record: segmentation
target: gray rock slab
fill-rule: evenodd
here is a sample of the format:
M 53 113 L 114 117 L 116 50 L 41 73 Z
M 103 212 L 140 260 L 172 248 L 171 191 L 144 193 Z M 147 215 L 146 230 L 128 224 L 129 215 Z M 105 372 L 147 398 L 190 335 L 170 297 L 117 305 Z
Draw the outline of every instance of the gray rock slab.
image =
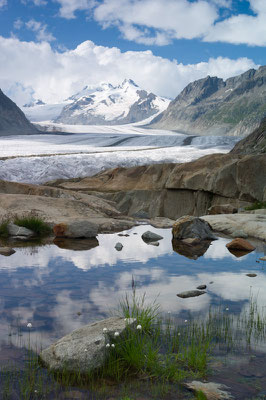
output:
M 15 253 L 15 250 L 9 247 L 0 247 L 0 254 L 6 256 L 10 256 Z
M 218 232 L 222 232 L 226 234 L 232 235 L 232 233 L 238 230 L 241 230 L 251 238 L 251 237 L 266 241 L 266 215 L 245 213 L 247 214 L 242 213 L 240 214 L 226 214 L 212 215 L 202 216 L 201 218 L 208 222 L 213 230 Z
M 116 351 L 111 347 L 106 349 L 106 344 L 111 342 L 115 332 L 118 332 L 122 336 L 126 329 L 134 329 L 136 324 L 136 319 L 127 319 L 116 317 L 112 317 L 85 326 L 76 330 L 62 338 L 41 352 L 40 357 L 41 361 L 51 370 L 72 372 L 73 371 L 84 373 L 101 367 L 107 359 L 111 351 Z M 106 334 L 104 331 L 105 327 L 107 330 Z
M 188 291 L 182 292 L 177 294 L 178 297 L 182 298 L 186 298 L 195 297 L 205 294 L 207 292 L 200 290 L 190 290 L 192 291 Z
M 29 237 L 34 236 L 34 232 L 24 227 L 21 227 L 12 223 L 9 223 L 7 227 L 8 231 L 8 234 L 11 236 L 18 236 Z
M 231 236 L 234 238 L 242 238 L 247 239 L 248 237 L 248 235 L 242 230 L 237 230 L 233 232 Z
M 163 239 L 163 237 L 155 233 L 150 231 L 147 231 L 143 233 L 141 237 L 142 237 L 142 238 L 145 242 L 149 241 L 150 242 L 155 242 L 159 240 Z
M 99 229 L 99 227 L 96 223 L 86 220 L 80 220 L 71 222 L 65 224 L 63 223 L 56 225 L 55 225 L 53 229 L 56 237 L 77 238 L 92 238 L 96 237 Z

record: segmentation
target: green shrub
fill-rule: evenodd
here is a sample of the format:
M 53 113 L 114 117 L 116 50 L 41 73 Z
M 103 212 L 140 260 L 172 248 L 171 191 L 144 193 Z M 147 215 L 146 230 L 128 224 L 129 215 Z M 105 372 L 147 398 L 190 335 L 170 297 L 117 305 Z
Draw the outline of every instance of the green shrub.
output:
M 245 210 L 251 210 L 262 209 L 266 209 L 266 201 L 264 202 L 256 202 L 254 203 L 250 206 L 245 207 Z
M 51 228 L 42 218 L 38 216 L 33 214 L 28 214 L 30 215 L 21 216 L 23 217 L 15 216 L 13 223 L 17 225 L 32 230 L 35 234 L 39 236 L 43 236 L 47 235 L 51 233 Z

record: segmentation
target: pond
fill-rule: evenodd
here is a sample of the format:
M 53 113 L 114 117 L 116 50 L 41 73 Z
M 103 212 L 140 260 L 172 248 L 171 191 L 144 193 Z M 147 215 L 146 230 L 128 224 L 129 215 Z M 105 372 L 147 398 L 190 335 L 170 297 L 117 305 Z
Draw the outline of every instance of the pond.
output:
M 0 256 L 0 300 L 1 314 L 0 337 L 0 362 L 2 367 L 11 361 L 22 368 L 25 361 L 25 354 L 21 351 L 30 334 L 30 339 L 38 351 L 70 332 L 88 323 L 105 318 L 116 309 L 119 299 L 123 298 L 126 292 L 130 293 L 133 279 L 139 293 L 146 293 L 147 302 L 152 302 L 156 298 L 163 313 L 170 315 L 180 324 L 187 320 L 199 316 L 204 319 L 208 314 L 211 307 L 218 307 L 230 314 L 241 314 L 248 308 L 251 295 L 256 298 L 258 306 L 266 307 L 266 262 L 258 260 L 266 253 L 266 243 L 250 241 L 257 247 L 255 251 L 240 257 L 231 254 L 225 246 L 231 239 L 223 237 L 213 241 L 202 256 L 189 258 L 173 250 L 171 229 L 158 229 L 145 225 L 140 225 L 122 233 L 100 234 L 95 241 L 88 240 L 73 242 L 64 241 L 43 245 L 13 245 L 16 253 L 9 257 Z M 220 351 L 212 362 L 213 370 L 210 380 L 227 384 L 231 388 L 230 392 L 238 399 L 250 399 L 259 393 L 264 396 L 263 392 L 266 388 L 265 345 L 261 343 L 252 353 L 244 352 L 242 355 Z M 206 293 L 198 297 L 183 299 L 176 296 L 180 292 L 196 289 L 201 284 L 207 285 Z M 140 236 L 148 229 L 163 236 L 158 246 L 145 243 Z M 122 243 L 123 247 L 121 251 L 114 249 L 117 242 Z M 257 276 L 251 277 L 245 275 L 251 273 Z M 27 327 L 28 323 L 32 324 L 32 328 Z

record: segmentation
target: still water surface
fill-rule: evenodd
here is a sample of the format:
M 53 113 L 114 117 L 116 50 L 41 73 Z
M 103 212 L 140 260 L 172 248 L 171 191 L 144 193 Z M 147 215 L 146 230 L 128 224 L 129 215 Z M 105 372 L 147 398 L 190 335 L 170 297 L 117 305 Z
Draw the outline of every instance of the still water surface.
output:
M 7 357 L 12 358 L 12 354 L 6 351 L 7 345 L 18 340 L 26 339 L 28 334 L 27 323 L 31 323 L 31 343 L 35 342 L 38 347 L 45 347 L 64 335 L 90 322 L 107 317 L 116 307 L 120 298 L 131 291 L 132 275 L 140 293 L 146 292 L 148 302 L 153 300 L 157 297 L 163 312 L 170 312 L 181 321 L 198 314 L 203 317 L 208 313 L 210 306 L 220 306 L 232 313 L 243 313 L 247 308 L 251 293 L 257 297 L 259 305 L 266 306 L 266 262 L 258 261 L 266 252 L 266 244 L 261 242 L 253 242 L 257 247 L 255 251 L 239 258 L 230 253 L 224 245 L 232 239 L 222 238 L 212 242 L 204 255 L 196 259 L 190 259 L 173 251 L 171 229 L 158 229 L 142 225 L 125 232 L 130 236 L 119 236 L 119 234 L 98 235 L 98 241 L 89 241 L 77 242 L 76 250 L 66 248 L 69 244 L 61 242 L 44 246 L 28 247 L 15 247 L 16 253 L 9 257 L 0 256 L 0 303 L 1 313 L 0 336 L 0 362 L 5 362 Z M 207 284 L 207 293 L 196 298 L 182 299 L 175 295 L 180 292 L 193 289 L 202 284 Z M 146 244 L 141 237 L 142 233 L 150 229 L 164 237 L 157 246 Z M 114 245 L 120 241 L 123 245 L 122 251 L 117 251 Z M 246 273 L 256 273 L 257 277 L 249 278 Z
M 142 225 L 127 231 L 130 236 L 126 237 L 118 234 L 98 235 L 98 242 L 89 242 L 87 247 L 97 246 L 87 250 L 72 250 L 60 248 L 54 244 L 43 246 L 15 248 L 16 253 L 10 257 L 0 256 L 0 299 L 1 315 L 0 336 L 1 342 L 5 342 L 10 330 L 11 325 L 19 324 L 23 331 L 29 321 L 33 324 L 32 335 L 41 338 L 42 345 L 47 345 L 63 335 L 89 322 L 106 317 L 117 305 L 120 298 L 131 290 L 132 275 L 140 293 L 146 292 L 148 300 L 154 300 L 157 295 L 162 310 L 185 317 L 191 313 L 207 313 L 211 304 L 221 304 L 233 311 L 241 311 L 249 301 L 250 291 L 257 296 L 260 304 L 266 304 L 266 263 L 258 259 L 266 253 L 266 244 L 256 242 L 257 250 L 239 258 L 230 253 L 225 246 L 231 239 L 221 238 L 212 242 L 205 254 L 196 260 L 187 258 L 172 250 L 171 229 L 158 229 Z M 176 294 L 183 291 L 195 289 L 200 284 L 207 284 L 207 293 L 199 297 L 187 299 L 178 298 Z M 163 236 L 158 247 L 146 244 L 141 237 L 142 233 L 149 229 Z M 121 252 L 114 248 L 118 241 L 124 246 Z M 246 273 L 257 273 L 255 278 L 246 277 Z M 86 249 L 86 241 L 80 245 Z

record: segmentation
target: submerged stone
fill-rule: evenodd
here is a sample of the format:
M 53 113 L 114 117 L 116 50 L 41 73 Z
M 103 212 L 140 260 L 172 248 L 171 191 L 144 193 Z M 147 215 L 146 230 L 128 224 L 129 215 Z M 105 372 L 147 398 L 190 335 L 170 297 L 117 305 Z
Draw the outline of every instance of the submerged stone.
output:
M 192 381 L 193 382 L 185 383 L 186 387 L 191 390 L 197 393 L 199 391 L 203 392 L 206 397 L 207 400 L 222 400 L 233 399 L 233 397 L 224 389 L 230 389 L 225 385 L 212 382 L 208 382 Z
M 200 290 L 190 290 L 192 291 L 188 291 L 182 292 L 177 294 L 178 297 L 182 298 L 186 298 L 195 297 L 205 294 L 207 292 Z
M 142 237 L 143 241 L 148 242 L 157 242 L 159 240 L 163 239 L 163 237 L 155 233 L 150 231 L 147 231 L 143 233 L 141 237 Z
M 203 290 L 207 288 L 208 287 L 204 284 L 202 285 L 200 285 L 196 288 L 199 290 Z
M 121 251 L 123 247 L 122 243 L 118 242 L 117 242 L 115 246 L 115 248 L 117 251 Z

